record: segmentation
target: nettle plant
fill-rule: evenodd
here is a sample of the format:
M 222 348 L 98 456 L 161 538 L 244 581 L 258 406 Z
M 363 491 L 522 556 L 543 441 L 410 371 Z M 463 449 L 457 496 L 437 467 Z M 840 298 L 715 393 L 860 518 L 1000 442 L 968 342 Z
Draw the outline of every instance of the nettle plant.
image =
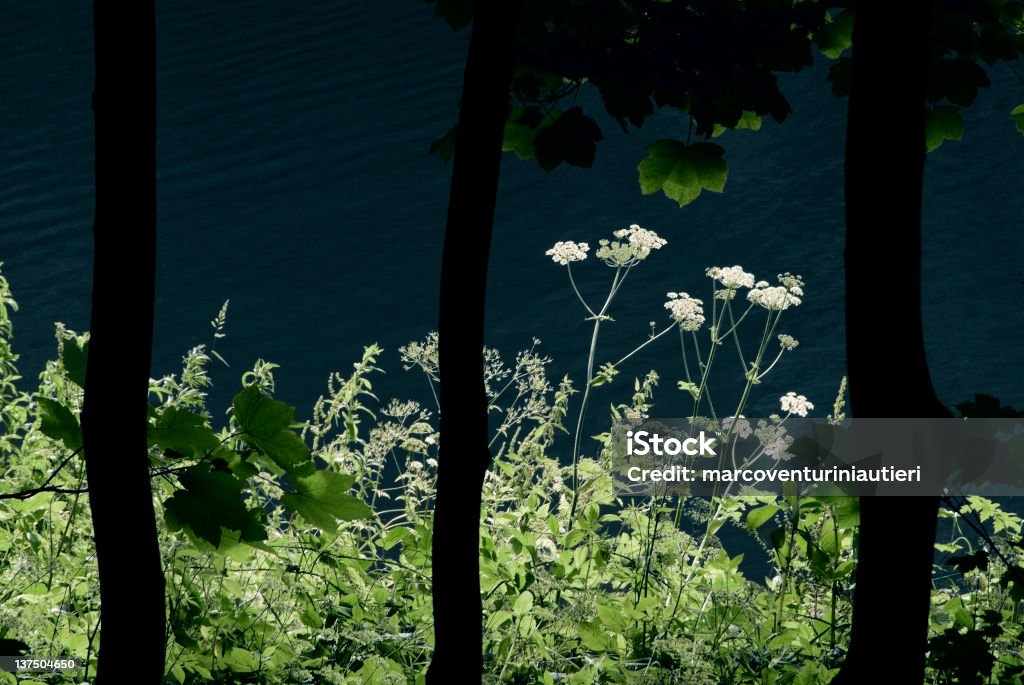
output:
M 597 333 L 626 277 L 665 242 L 638 227 L 627 229 L 595 252 L 616 271 L 607 304 L 595 309 L 589 368 L 580 391 L 569 377 L 553 380 L 538 340 L 509 359 L 491 347 L 484 351 L 484 372 L 492 419 L 494 466 L 485 478 L 481 524 L 481 583 L 485 613 L 486 681 L 496 683 L 826 683 L 848 640 L 849 596 L 857 500 L 723 492 L 718 498 L 619 499 L 613 489 L 604 435 L 587 450 L 580 437 L 586 398 L 615 389 L 618 362 L 595 367 Z M 189 350 L 179 371 L 151 381 L 150 457 L 168 599 L 166 683 L 422 683 L 433 650 L 430 558 L 438 434 L 436 426 L 437 338 L 433 333 L 398 350 L 402 366 L 426 378 L 426 403 L 376 398 L 373 383 L 383 351 L 371 344 L 348 373 L 334 373 L 304 422 L 274 396 L 276 365 L 259 360 L 241 376 L 242 387 L 227 410 L 208 406 L 211 379 L 227 372 L 215 347 L 226 331 L 226 308 L 213 321 L 213 342 Z M 5 486 L 0 505 L 0 652 L 84 656 L 89 672 L 40 676 L 40 683 L 80 683 L 95 673 L 99 596 L 78 424 L 87 337 L 57 326 L 57 361 L 48 362 L 31 394 L 19 389 L 8 314 L 15 302 L 0 275 L 0 460 Z M 1020 587 L 1013 578 L 1024 560 L 1019 542 L 1021 519 L 979 497 L 956 505 L 956 532 L 939 548 L 948 562 L 936 576 L 931 674 L 934 682 L 1013 682 L 1020 667 Z M 629 355 L 676 330 L 686 346 L 680 386 L 702 413 L 714 411 L 707 370 L 736 346 L 747 388 L 732 415 L 741 415 L 749 391 L 796 342 L 776 334 L 777 320 L 803 296 L 795 276 L 767 286 L 737 267 L 711 270 L 711 307 L 681 292 L 667 297 L 668 322 Z M 653 371 L 637 379 L 609 419 L 649 414 L 660 377 Z M 721 539 L 764 553 L 765 578 L 748 578 Z M 750 350 L 728 340 L 759 316 L 767 317 L 758 346 Z M 813 409 L 804 397 L 783 395 L 779 420 Z M 965 527 L 977 526 L 986 536 L 982 547 Z M 18 683 L 13 674 L 0 674 L 0 683 Z M 833 413 L 842 411 L 842 390 Z

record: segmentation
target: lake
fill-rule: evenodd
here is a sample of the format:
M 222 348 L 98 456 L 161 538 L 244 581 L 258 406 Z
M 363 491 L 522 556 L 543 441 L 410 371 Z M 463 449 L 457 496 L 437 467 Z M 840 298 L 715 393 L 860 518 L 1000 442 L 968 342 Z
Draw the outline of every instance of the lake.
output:
M 233 368 L 215 370 L 215 401 L 226 402 L 242 373 L 258 356 L 279 363 L 277 394 L 307 416 L 330 371 L 347 371 L 368 342 L 386 347 L 378 394 L 430 398 L 423 380 L 401 370 L 396 347 L 435 328 L 440 255 L 450 169 L 425 151 L 455 120 L 468 34 L 453 32 L 421 2 L 401 2 L 207 3 L 173 0 L 159 4 L 159 259 L 154 376 L 174 371 L 187 348 L 211 340 L 210 322 L 225 299 L 231 299 L 226 338 L 217 345 Z M 738 131 L 722 136 L 731 172 L 724 194 L 706 193 L 683 210 L 662 196 L 641 196 L 635 168 L 654 139 L 685 135 L 686 120 L 666 113 L 624 136 L 612 121 L 598 117 L 605 134 L 593 170 L 560 168 L 550 173 L 505 155 L 488 292 L 487 342 L 511 354 L 538 336 L 555 362 L 552 374 L 583 372 L 590 329 L 561 269 L 543 254 L 557 240 L 595 241 L 632 222 L 658 231 L 669 243 L 631 276 L 604 330 L 597 361 L 615 360 L 645 338 L 650 320 L 665 322 L 665 292 L 685 290 L 707 300 L 706 266 L 740 264 L 764 278 L 787 270 L 804 275 L 807 297 L 783 327 L 802 344 L 754 394 L 747 415 L 771 412 L 785 391 L 803 392 L 822 409 L 830 407 L 844 367 L 842 296 L 843 199 L 842 170 L 846 102 L 834 100 L 824 79 L 828 61 L 821 57 L 814 68 L 782 80 L 795 113 L 782 126 L 767 121 L 760 133 Z M 34 376 L 53 352 L 52 323 L 58 320 L 79 331 L 88 327 L 92 219 L 91 4 L 80 2 L 7 3 L 0 35 L 0 125 L 6 144 L 0 148 L 0 258 L 22 308 L 14 319 L 24 375 Z M 1014 131 L 1008 111 L 1024 100 L 1024 88 L 1006 67 L 992 69 L 993 85 L 966 114 L 966 136 L 929 156 L 925 192 L 924 301 L 928 353 L 940 398 L 951 406 L 979 391 L 1024 404 L 1015 362 L 1024 352 L 1021 324 L 1024 195 L 1018 191 L 1024 138 Z M 685 398 L 674 387 L 682 372 L 674 344 L 666 337 L 623 366 L 625 379 L 657 367 L 664 379 L 655 411 L 668 416 L 685 412 Z M 589 263 L 576 271 L 582 291 L 595 297 L 607 285 L 608 269 Z M 899 274 L 880 274 L 891 294 L 879 307 L 900 307 L 907 284 Z M 631 383 L 596 393 L 594 408 L 629 398 Z M 886 331 L 870 330 L 881 354 L 885 354 Z

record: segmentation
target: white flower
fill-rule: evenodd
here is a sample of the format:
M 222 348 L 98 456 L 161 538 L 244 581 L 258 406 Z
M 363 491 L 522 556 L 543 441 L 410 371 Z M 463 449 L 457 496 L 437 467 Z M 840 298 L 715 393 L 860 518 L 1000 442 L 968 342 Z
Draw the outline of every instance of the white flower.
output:
M 785 433 L 785 429 L 777 423 L 781 420 L 777 415 L 772 415 L 769 422 L 760 419 L 754 433 L 761 444 L 765 454 L 772 459 L 784 461 L 788 460 L 794 456 L 787 451 L 793 442 L 793 438 Z
M 807 416 L 809 410 L 814 410 L 814 405 L 803 395 L 799 395 L 791 391 L 780 398 L 780 406 L 783 411 L 803 417 Z
M 788 273 L 778 274 L 778 281 L 794 295 L 798 297 L 803 297 L 803 287 L 804 283 L 801 276 Z
M 769 310 L 776 311 L 780 311 L 801 304 L 801 299 L 797 296 L 793 294 L 784 286 L 769 286 L 755 288 L 749 291 L 747 295 L 748 300 Z
M 660 238 L 656 232 L 643 228 L 636 224 L 632 224 L 628 229 L 622 229 L 618 230 L 613 233 L 614 237 L 619 238 L 628 238 L 629 244 L 642 251 L 645 258 L 651 250 L 657 250 L 667 244 L 667 240 Z
M 543 536 L 536 538 L 535 548 L 539 556 L 546 559 L 552 559 L 559 556 L 557 545 L 550 538 Z
M 684 292 L 680 293 L 671 292 L 667 293 L 669 299 L 663 306 L 670 311 L 671 318 L 679 323 L 682 329 L 688 331 L 696 331 L 705 321 L 702 306 L 702 300 L 693 298 Z
M 742 415 L 735 417 L 727 417 L 722 420 L 723 429 L 728 432 L 730 430 L 741 439 L 746 439 L 752 434 L 753 430 L 749 421 Z
M 654 231 L 642 228 L 638 224 L 633 224 L 628 228 L 616 230 L 612 235 L 619 240 L 614 241 L 602 240 L 598 242 L 600 246 L 595 254 L 608 265 L 614 267 L 626 267 L 634 265 L 648 257 L 652 250 L 658 250 L 667 243 L 666 239 L 660 238 Z
M 786 334 L 780 334 L 778 337 L 779 342 L 782 349 L 787 351 L 791 351 L 799 345 L 799 341 L 798 341 L 790 335 Z
M 741 287 L 750 288 L 754 288 L 754 277 L 751 273 L 744 271 L 741 266 L 736 265 L 731 267 L 711 267 L 706 270 L 706 274 L 713 279 L 719 282 L 728 290 L 734 290 Z
M 586 258 L 589 247 L 587 243 L 581 242 L 577 243 L 572 241 L 559 241 L 550 249 L 545 252 L 546 255 L 551 256 L 556 263 L 563 265 L 567 265 L 572 262 L 581 261 Z

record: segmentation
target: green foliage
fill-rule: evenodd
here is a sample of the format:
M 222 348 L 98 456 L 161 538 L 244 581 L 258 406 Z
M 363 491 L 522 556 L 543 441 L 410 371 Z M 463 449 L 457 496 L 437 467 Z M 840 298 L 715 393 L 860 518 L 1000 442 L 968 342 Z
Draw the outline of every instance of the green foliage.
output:
M 77 450 L 82 446 L 82 433 L 79 421 L 65 405 L 53 399 L 38 396 L 37 401 L 40 420 L 40 432 L 52 439 L 61 441 L 68 449 Z
M 728 168 L 723 158 L 724 149 L 714 143 L 698 143 L 687 145 L 671 140 L 659 140 L 647 146 L 649 155 L 638 166 L 642 194 L 651 194 L 660 190 L 683 207 L 697 198 L 703 190 L 722 192 L 727 178 Z
M 206 395 L 210 357 L 201 346 L 187 353 L 181 372 L 154 381 L 151 388 L 150 455 L 168 597 L 167 684 L 421 683 L 432 652 L 430 559 L 438 435 L 435 415 L 417 402 L 375 399 L 371 382 L 381 350 L 372 345 L 348 375 L 333 374 L 306 422 L 296 422 L 293 408 L 271 397 L 273 365 L 258 362 L 234 400 L 225 426 L 214 426 Z M 485 376 L 492 415 L 494 466 L 484 484 L 480 558 L 485 628 L 485 678 L 494 683 L 721 683 L 807 685 L 829 682 L 847 646 L 858 512 L 855 499 L 766 496 L 621 500 L 613 494 L 609 458 L 597 440 L 582 450 L 574 493 L 562 426 L 576 391 L 568 377 L 552 384 L 537 342 L 507 361 L 495 349 L 485 351 Z M 0 406 L 0 421 L 28 419 L 3 461 L 5 492 L 26 490 L 49 480 L 64 491 L 0 500 L 0 652 L 83 656 L 89 672 L 45 677 L 45 682 L 69 685 L 89 680 L 95 673 L 99 600 L 83 465 L 65 442 L 80 409 L 81 393 L 63 354 L 42 373 L 38 387 Z M 944 513 L 955 525 L 936 569 L 928 682 L 1017 682 L 1022 664 L 1020 518 L 983 498 L 969 498 Z M 619 417 L 651 410 L 659 376 L 653 372 L 621 388 L 622 376 L 607 364 L 599 392 L 625 393 L 611 411 Z M 436 337 L 402 347 L 402 362 L 436 383 Z M 747 555 L 730 554 L 720 542 L 725 535 L 747 537 Z M 84 344 L 83 337 L 60 328 L 57 348 Z M 999 411 L 1002 403 L 979 395 L 972 404 Z M 747 565 L 757 556 L 768 577 L 754 577 Z M 984 547 L 965 527 L 969 521 L 986 532 Z
M 295 477 L 295 492 L 285 493 L 280 500 L 287 509 L 300 515 L 307 521 L 326 531 L 335 533 L 337 520 L 348 521 L 370 517 L 372 512 L 362 500 L 347 494 L 354 481 L 353 476 L 345 476 L 328 470 L 319 470 L 308 477 Z
M 782 123 L 791 111 L 777 77 L 812 65 L 815 49 L 833 62 L 826 78 L 837 98 L 849 95 L 854 11 L 845 4 L 790 1 L 724 3 L 717 0 L 601 3 L 584 0 L 524 0 L 511 98 L 513 106 L 505 131 L 504 149 L 549 171 L 562 163 L 590 168 L 603 135 L 595 120 L 577 104 L 588 90 L 600 97 L 601 107 L 624 131 L 639 127 L 658 109 L 667 108 L 683 115 L 684 128 L 676 135 L 689 145 L 737 129 L 760 130 L 763 116 Z M 948 140 L 960 140 L 965 130 L 958 109 L 972 105 L 981 90 L 991 85 L 988 68 L 1018 60 L 1023 51 L 1024 1 L 962 2 L 942 0 L 936 3 L 927 95 L 927 147 L 930 152 Z M 702 188 L 721 192 L 726 180 L 725 165 L 721 154 L 707 156 L 708 178 L 701 181 L 692 164 L 681 165 L 674 180 L 669 178 L 673 165 L 663 172 L 659 163 L 648 158 L 650 176 L 640 167 L 640 185 L 644 195 L 660 190 L 682 206 L 694 200 Z M 435 13 L 456 30 L 471 24 L 474 6 L 467 0 L 424 0 L 435 5 Z M 454 150 L 454 128 L 432 144 L 429 151 L 449 160 Z M 1010 113 L 1019 131 L 1024 132 L 1023 105 Z
M 1015 121 L 1016 130 L 1024 135 L 1024 105 L 1019 105 L 1013 109 L 1010 114 L 1011 118 Z
M 958 107 L 950 105 L 938 105 L 926 112 L 925 125 L 926 151 L 930 152 L 938 148 L 947 140 L 959 141 L 962 137 L 964 130 L 964 124 Z
M 235 397 L 232 407 L 233 416 L 239 427 L 238 436 L 259 453 L 267 457 L 282 471 L 296 477 L 309 476 L 315 469 L 309 450 L 298 435 L 291 428 L 294 422 L 294 408 L 264 395 L 256 384 L 251 384 Z
M 168 527 L 172 532 L 188 528 L 196 537 L 207 541 L 217 548 L 221 543 L 221 528 L 238 531 L 240 541 L 250 542 L 266 539 L 267 535 L 262 523 L 262 511 L 246 508 L 243 498 L 243 484 L 229 472 L 211 470 L 208 464 L 200 463 L 188 469 L 178 477 L 182 488 L 164 503 L 165 515 Z

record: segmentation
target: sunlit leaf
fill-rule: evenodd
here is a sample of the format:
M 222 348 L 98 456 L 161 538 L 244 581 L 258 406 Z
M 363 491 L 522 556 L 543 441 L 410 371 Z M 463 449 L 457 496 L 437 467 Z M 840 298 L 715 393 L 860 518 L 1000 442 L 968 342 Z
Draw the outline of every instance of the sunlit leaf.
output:
M 647 146 L 649 154 L 638 166 L 642 194 L 651 194 L 660 190 L 668 197 L 678 202 L 681 207 L 688 204 L 697 198 L 703 190 L 722 193 L 727 179 L 728 167 L 723 157 L 724 149 L 716 144 L 703 142 L 690 145 L 671 140 L 659 140 Z
M 343 475 L 326 469 L 318 471 L 310 476 L 293 479 L 295 491 L 284 495 L 281 500 L 283 505 L 290 511 L 298 514 L 311 524 L 325 531 L 334 532 L 337 528 L 337 521 L 343 521 L 366 518 L 372 515 L 372 511 L 362 500 L 346 493 L 354 481 L 354 477 Z
M 76 450 L 82 446 L 82 434 L 79 421 L 71 411 L 63 404 L 53 399 L 42 397 L 37 397 L 40 419 L 40 430 L 43 434 L 52 439 L 60 441 L 69 449 Z

